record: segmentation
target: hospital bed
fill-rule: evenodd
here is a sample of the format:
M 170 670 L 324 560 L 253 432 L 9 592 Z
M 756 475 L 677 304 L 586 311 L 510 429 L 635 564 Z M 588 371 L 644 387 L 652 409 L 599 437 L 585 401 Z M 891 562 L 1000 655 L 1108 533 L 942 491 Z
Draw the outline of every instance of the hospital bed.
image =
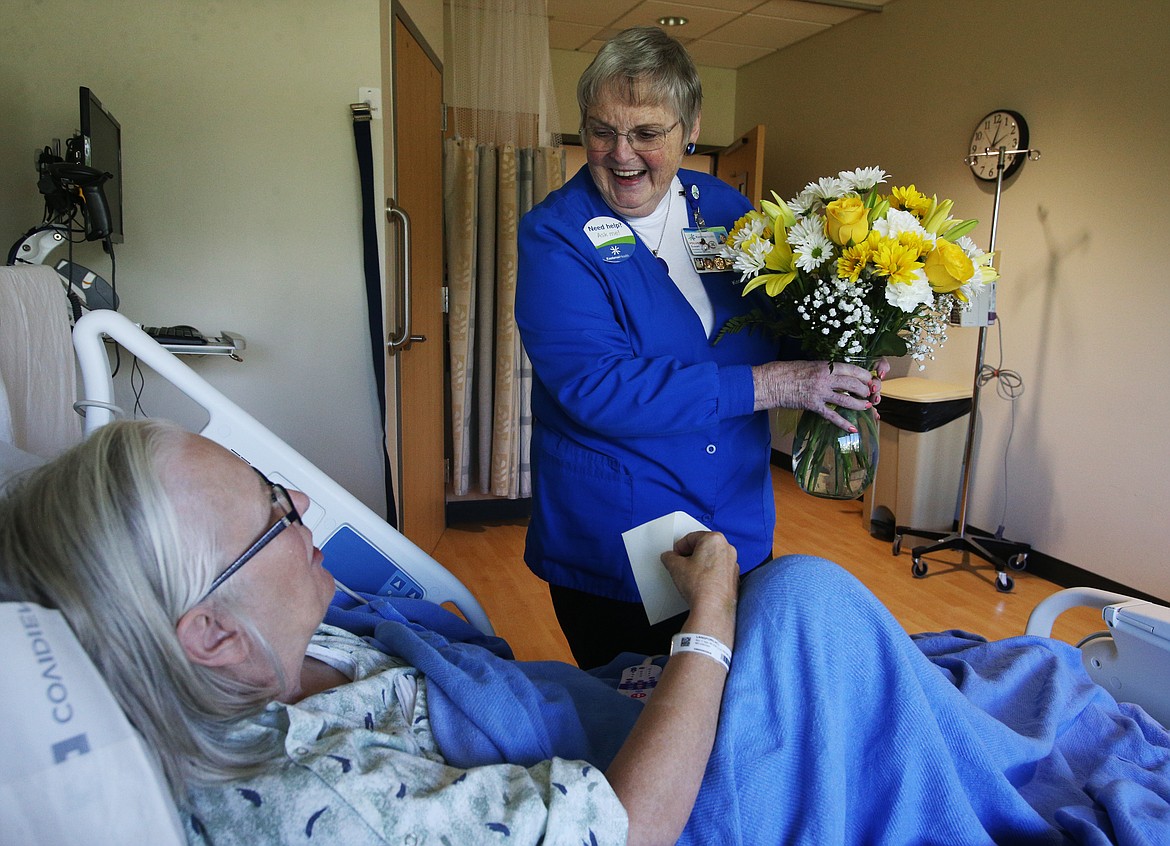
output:
M 59 613 L 27 603 L 0 603 L 0 646 L 6 680 L 0 703 L 0 826 L 4 843 L 53 844 L 77 842 L 179 844 L 184 837 L 162 776 Z M 72 335 L 83 382 L 84 431 L 89 432 L 112 419 L 114 398 L 106 338 L 122 346 L 206 410 L 209 418 L 201 433 L 234 451 L 274 479 L 306 492 L 314 502 L 305 519 L 335 576 L 355 590 L 421 598 L 451 605 L 484 633 L 492 632 L 484 610 L 466 588 L 449 572 L 389 526 L 344 489 L 219 392 L 124 316 L 101 310 L 80 319 Z M 1170 723 L 1170 609 L 1114 594 L 1073 590 L 1059 593 L 1037 607 L 1029 624 L 1030 634 L 1048 635 L 1056 616 L 1077 603 L 1101 606 L 1107 629 L 1082 643 L 1089 673 L 1121 701 L 1137 701 L 1164 724 Z
M 6 678 L 0 708 L 0 842 L 28 844 L 97 843 L 183 843 L 166 785 L 105 685 L 58 612 L 25 603 L 0 603 L 0 646 Z M 115 419 L 116 405 L 108 349 L 112 341 L 169 382 L 207 414 L 200 433 L 233 451 L 272 479 L 308 495 L 312 504 L 303 517 L 339 586 L 360 593 L 422 599 L 451 607 L 486 635 L 494 631 L 482 606 L 457 578 L 313 464 L 216 389 L 126 317 L 114 311 L 97 310 L 80 317 L 71 333 L 82 390 L 74 405 L 85 418 L 78 438 Z M 28 344 L 34 356 L 46 354 L 53 332 L 69 332 L 66 312 L 43 314 L 46 308 L 11 298 L 0 302 L 8 310 L 0 324 L 11 345 Z M 51 297 L 61 292 L 51 267 L 36 266 L 20 269 L 4 267 L 0 285 L 28 286 L 29 297 Z M 0 443 L 0 469 L 23 470 L 44 459 L 7 443 Z M 28 386 L 25 394 L 37 401 L 54 400 L 53 390 Z M 38 361 L 20 362 L 15 370 L 37 374 Z M 18 340 L 13 333 L 28 334 L 27 341 Z

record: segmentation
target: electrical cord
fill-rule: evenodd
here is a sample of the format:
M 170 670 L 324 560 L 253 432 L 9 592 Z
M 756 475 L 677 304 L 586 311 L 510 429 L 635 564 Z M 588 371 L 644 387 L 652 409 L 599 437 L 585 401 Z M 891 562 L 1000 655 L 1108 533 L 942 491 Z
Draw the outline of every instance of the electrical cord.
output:
M 999 363 L 994 367 L 984 364 L 980 369 L 977 379 L 980 389 L 994 380 L 997 396 L 1010 402 L 1011 419 L 1007 441 L 1003 454 L 1003 507 L 998 527 L 995 534 L 996 539 L 1002 539 L 1004 534 L 1009 490 L 1009 461 L 1008 457 L 1016 423 L 1016 414 L 1015 401 L 1024 393 L 1024 381 L 1018 372 L 1003 367 L 1003 317 L 997 317 L 996 323 L 999 348 Z
M 112 292 L 112 299 L 116 309 L 118 301 L 117 290 L 117 281 L 116 260 L 111 238 L 107 237 L 104 243 L 104 248 L 109 256 L 111 269 L 110 278 L 110 284 Z M 114 365 L 111 374 L 111 378 L 116 377 L 121 367 L 120 345 L 114 344 Z
M 148 418 L 151 416 L 146 413 L 141 403 L 142 395 L 145 385 L 145 375 L 141 367 L 139 359 L 135 356 L 131 367 L 130 382 L 134 397 L 133 417 L 137 419 L 138 417 Z

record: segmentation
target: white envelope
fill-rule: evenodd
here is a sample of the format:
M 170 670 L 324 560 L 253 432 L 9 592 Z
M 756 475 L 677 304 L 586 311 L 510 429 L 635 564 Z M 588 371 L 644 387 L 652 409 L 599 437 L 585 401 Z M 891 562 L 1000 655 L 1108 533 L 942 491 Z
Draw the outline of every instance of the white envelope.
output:
M 677 540 L 694 531 L 710 531 L 710 529 L 685 512 L 677 511 L 655 519 L 622 533 L 622 537 L 649 622 L 652 625 L 687 610 L 688 606 L 661 561 L 662 553 L 671 550 Z

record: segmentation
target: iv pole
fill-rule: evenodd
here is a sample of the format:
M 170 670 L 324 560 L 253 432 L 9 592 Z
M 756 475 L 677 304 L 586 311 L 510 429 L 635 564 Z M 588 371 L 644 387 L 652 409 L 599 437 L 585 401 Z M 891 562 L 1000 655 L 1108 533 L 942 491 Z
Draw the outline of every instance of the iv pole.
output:
M 1015 583 L 1008 573 L 1008 568 L 1019 570 L 1025 568 L 1030 544 L 1011 541 L 1001 537 L 970 533 L 967 521 L 969 492 L 986 343 L 986 336 L 989 322 L 979 327 L 976 362 L 971 404 L 961 472 L 959 517 L 955 531 L 949 534 L 897 527 L 893 551 L 896 556 L 900 551 L 902 533 L 937 540 L 933 543 L 912 548 L 912 574 L 917 578 L 925 577 L 928 568 L 922 557 L 938 551 L 953 550 L 976 554 L 993 565 L 996 571 L 995 588 L 1001 592 L 1012 592 Z M 995 249 L 1004 170 L 1009 156 L 1026 155 L 1029 161 L 1039 159 L 1040 151 L 1032 149 L 1007 150 L 1005 146 L 994 150 L 988 148 L 964 159 L 969 166 L 977 157 L 997 156 L 997 175 L 989 247 L 989 252 L 994 253 Z

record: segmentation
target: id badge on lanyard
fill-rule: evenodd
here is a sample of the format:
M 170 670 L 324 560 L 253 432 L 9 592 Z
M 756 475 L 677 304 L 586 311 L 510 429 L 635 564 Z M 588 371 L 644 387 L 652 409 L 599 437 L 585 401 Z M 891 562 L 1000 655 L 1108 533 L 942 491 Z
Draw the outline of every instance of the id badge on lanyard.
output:
M 733 260 L 721 255 L 721 250 L 727 237 L 726 227 L 713 227 L 709 228 L 687 228 L 682 231 L 682 236 L 695 271 L 705 273 L 725 271 L 732 268 Z
M 727 237 L 726 227 L 707 227 L 698 206 L 699 190 L 698 185 L 691 185 L 690 190 L 690 198 L 696 224 L 696 228 L 686 228 L 682 230 L 682 237 L 694 270 L 699 273 L 721 272 L 732 269 L 733 260 L 722 255 L 722 249 Z

